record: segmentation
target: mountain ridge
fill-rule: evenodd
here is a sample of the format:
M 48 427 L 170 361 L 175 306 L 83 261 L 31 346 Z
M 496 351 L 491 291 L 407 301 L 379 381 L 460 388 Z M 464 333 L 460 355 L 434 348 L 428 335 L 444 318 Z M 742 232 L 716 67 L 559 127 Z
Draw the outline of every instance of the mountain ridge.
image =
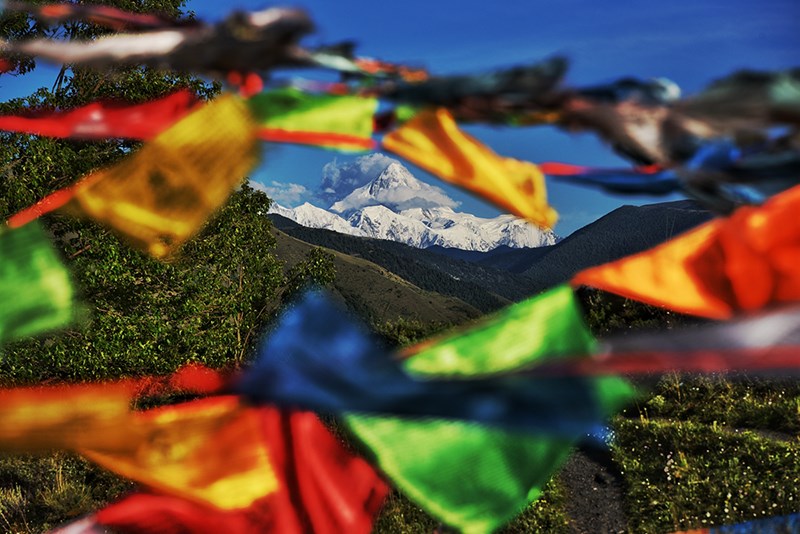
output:
M 373 173 L 380 169 L 376 176 L 348 177 L 350 185 L 362 184 L 347 192 L 340 189 L 334 198 L 339 198 L 326 210 L 307 202 L 295 208 L 287 208 L 274 202 L 269 212 L 288 218 L 308 227 L 332 230 L 345 234 L 395 241 L 419 248 L 438 246 L 468 250 L 488 251 L 500 246 L 515 248 L 528 248 L 554 244 L 558 238 L 550 231 L 542 230 L 526 221 L 510 215 L 500 215 L 494 218 L 484 218 L 453 210 L 459 205 L 440 189 L 418 180 L 399 162 L 386 157 L 386 167 L 361 165 Z

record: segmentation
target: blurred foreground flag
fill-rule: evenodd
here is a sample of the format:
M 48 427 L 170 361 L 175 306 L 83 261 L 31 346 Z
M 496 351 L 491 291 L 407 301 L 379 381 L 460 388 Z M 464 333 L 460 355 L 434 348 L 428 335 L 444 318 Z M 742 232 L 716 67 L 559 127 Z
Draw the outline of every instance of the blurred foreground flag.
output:
M 0 228 L 0 343 L 12 339 L 30 336 L 45 331 L 65 326 L 73 320 L 73 290 L 69 274 L 58 258 L 41 226 L 36 223 L 17 229 Z
M 162 98 L 135 105 L 113 105 L 96 102 L 71 110 L 20 116 L 0 115 L 0 130 L 59 138 L 90 139 L 124 138 L 148 140 L 183 118 L 197 102 L 197 98 L 188 90 L 181 90 Z
M 398 155 L 446 181 L 466 189 L 484 198 L 510 213 L 526 219 L 542 227 L 549 228 L 557 221 L 557 213 L 547 202 L 544 176 L 535 164 L 500 156 L 474 138 L 459 129 L 453 118 L 446 109 L 423 111 L 399 128 L 385 136 L 382 142 L 384 148 Z
M 237 97 L 228 95 L 220 97 L 187 116 L 143 146 L 139 151 L 110 168 L 94 173 L 75 186 L 75 194 L 68 207 L 77 207 L 81 212 L 114 229 L 129 239 L 133 244 L 157 257 L 167 256 L 194 234 L 208 217 L 224 203 L 234 188 L 241 183 L 258 159 L 258 147 L 255 124 L 246 105 Z
M 279 484 L 270 462 L 268 449 L 263 437 L 260 421 L 255 411 L 242 406 L 236 396 L 223 396 L 209 398 L 130 414 L 128 421 L 120 421 L 117 433 L 127 437 L 127 446 L 108 450 L 88 445 L 78 450 L 81 455 L 116 473 L 148 486 L 160 492 L 224 509 L 246 508 L 260 498 L 277 491 Z
M 587 285 L 650 304 L 669 308 L 680 312 L 718 319 L 729 318 L 737 313 L 755 311 L 775 305 L 800 301 L 800 221 L 797 216 L 800 206 L 800 187 L 795 187 L 769 199 L 762 207 L 741 207 L 727 219 L 716 219 L 650 250 L 580 272 L 572 280 L 573 285 Z
M 379 510 L 388 489 L 367 462 L 347 452 L 342 445 L 325 427 L 313 413 L 280 411 L 273 408 L 250 409 L 258 414 L 262 439 L 268 444 L 272 465 L 279 482 L 277 490 L 240 509 L 225 510 L 169 495 L 138 493 L 112 504 L 88 518 L 56 532 L 104 532 L 108 529 L 121 534 L 200 534 L 204 533 L 249 534 L 257 532 L 272 532 L 284 534 L 301 534 L 307 532 L 326 534 L 348 533 L 367 534 L 372 530 L 373 519 Z
M 470 423 L 430 419 L 394 418 L 348 415 L 345 420 L 354 434 L 371 449 L 381 469 L 401 491 L 438 519 L 467 533 L 488 533 L 511 519 L 541 495 L 543 487 L 568 457 L 576 440 L 518 432 L 510 432 Z M 514 372 L 541 363 L 588 356 L 596 344 L 581 320 L 580 309 L 570 288 L 562 286 L 496 313 L 471 329 L 412 347 L 410 351 L 419 351 L 404 362 L 404 369 L 429 378 L 447 376 L 464 379 L 494 372 Z M 634 390 L 623 380 L 611 377 L 584 383 L 598 391 L 602 415 L 608 416 L 633 398 Z
M 306 144 L 347 151 L 361 151 L 374 149 L 376 144 L 372 137 L 374 129 L 374 116 L 378 108 L 378 98 L 345 95 L 311 94 L 292 87 L 260 93 L 248 99 L 247 103 L 259 123 L 259 137 L 266 141 Z
M 606 396 L 628 398 L 629 388 L 609 391 L 582 377 L 546 379 L 531 378 L 521 373 L 502 373 L 458 379 L 448 376 L 420 377 L 409 374 L 398 360 L 362 327 L 320 293 L 309 292 L 300 302 L 286 312 L 260 351 L 259 359 L 234 387 L 235 391 L 255 402 L 305 408 L 331 413 L 359 412 L 471 421 L 520 431 L 541 432 L 566 437 L 575 437 L 594 431 L 603 419 Z

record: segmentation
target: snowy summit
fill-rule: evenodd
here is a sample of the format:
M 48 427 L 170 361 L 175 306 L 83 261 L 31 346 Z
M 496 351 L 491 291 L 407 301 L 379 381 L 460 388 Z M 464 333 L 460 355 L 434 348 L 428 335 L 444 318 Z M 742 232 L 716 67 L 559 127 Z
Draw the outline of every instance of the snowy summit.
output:
M 359 158 L 352 163 L 342 165 L 330 164 L 325 167 L 320 197 L 333 202 L 327 210 L 306 203 L 294 208 L 287 208 L 274 203 L 269 211 L 293 220 L 303 226 L 326 229 L 357 236 L 391 240 L 419 248 L 424 248 L 435 245 L 466 250 L 488 251 L 502 245 L 515 248 L 528 248 L 554 244 L 558 238 L 550 231 L 546 231 L 512 215 L 503 215 L 493 218 L 481 218 L 471 214 L 455 211 L 458 204 L 441 189 L 422 182 L 397 161 L 379 154 Z

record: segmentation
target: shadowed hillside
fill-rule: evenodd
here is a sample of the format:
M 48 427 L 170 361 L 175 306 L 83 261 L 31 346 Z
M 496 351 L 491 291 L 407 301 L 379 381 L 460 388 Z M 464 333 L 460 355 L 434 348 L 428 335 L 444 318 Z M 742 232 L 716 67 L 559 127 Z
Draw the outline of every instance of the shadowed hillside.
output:
M 483 268 L 505 269 L 527 279 L 533 294 L 568 280 L 580 270 L 611 261 L 646 250 L 711 219 L 714 215 L 693 201 L 684 200 L 643 206 L 623 206 L 575 232 L 555 245 L 528 249 L 497 249 L 482 256 L 477 253 L 439 248 L 426 249 L 439 254 L 468 260 Z
M 481 315 L 480 311 L 461 300 L 421 289 L 381 267 L 363 259 L 350 256 L 334 251 L 330 251 L 334 256 L 334 263 L 336 275 L 332 288 L 335 294 L 361 317 L 377 323 L 396 320 L 400 318 L 428 323 L 438 323 L 457 324 Z M 314 246 L 294 238 L 278 230 L 274 230 L 277 243 L 275 253 L 277 257 L 285 262 L 287 271 L 294 265 L 304 259 Z
M 270 215 L 275 228 L 307 243 L 329 248 L 350 256 L 362 258 L 378 265 L 424 290 L 432 291 L 460 299 L 483 312 L 493 311 L 511 302 L 520 300 L 533 293 L 531 281 L 525 277 L 497 269 L 483 267 L 467 262 L 451 259 L 431 252 L 390 241 L 350 236 L 326 230 L 307 228 L 283 217 Z

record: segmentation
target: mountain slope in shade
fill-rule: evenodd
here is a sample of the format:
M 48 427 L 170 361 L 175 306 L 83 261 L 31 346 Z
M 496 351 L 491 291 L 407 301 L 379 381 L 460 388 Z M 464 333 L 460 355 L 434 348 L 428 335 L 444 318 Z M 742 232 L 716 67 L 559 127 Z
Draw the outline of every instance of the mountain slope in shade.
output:
M 287 208 L 274 204 L 270 211 L 309 227 L 327 229 L 347 234 L 394 241 L 419 248 L 438 246 L 468 250 L 488 251 L 500 246 L 516 248 L 541 246 L 554 244 L 557 238 L 552 232 L 543 230 L 523 220 L 510 215 L 503 215 L 490 219 L 455 211 L 457 204 L 440 189 L 420 181 L 398 162 L 386 158 L 389 162 L 378 175 L 332 204 L 329 211 L 307 204 L 294 208 Z
M 689 200 L 640 206 L 623 206 L 575 232 L 555 245 L 533 249 L 502 249 L 483 256 L 473 253 L 437 248 L 429 249 L 433 252 L 470 261 L 480 266 L 506 270 L 531 279 L 533 292 L 540 291 L 566 281 L 582 269 L 608 262 L 649 249 L 711 219 L 714 215 L 695 202 Z
M 332 290 L 337 297 L 361 317 L 369 318 L 376 322 L 393 321 L 401 318 L 418 320 L 426 324 L 436 322 L 458 324 L 481 315 L 480 311 L 456 298 L 424 290 L 367 260 L 330 250 L 334 255 L 334 263 L 336 275 Z M 277 243 L 275 253 L 278 258 L 284 261 L 286 271 L 301 260 L 315 247 L 276 229 L 274 231 Z
M 423 289 L 458 298 L 485 313 L 502 307 L 532 294 L 532 284 L 528 277 L 452 259 L 425 250 L 390 241 L 352 236 L 325 230 L 304 227 L 286 218 L 274 214 L 269 216 L 276 228 L 302 241 L 335 250 L 348 255 L 368 260 Z

